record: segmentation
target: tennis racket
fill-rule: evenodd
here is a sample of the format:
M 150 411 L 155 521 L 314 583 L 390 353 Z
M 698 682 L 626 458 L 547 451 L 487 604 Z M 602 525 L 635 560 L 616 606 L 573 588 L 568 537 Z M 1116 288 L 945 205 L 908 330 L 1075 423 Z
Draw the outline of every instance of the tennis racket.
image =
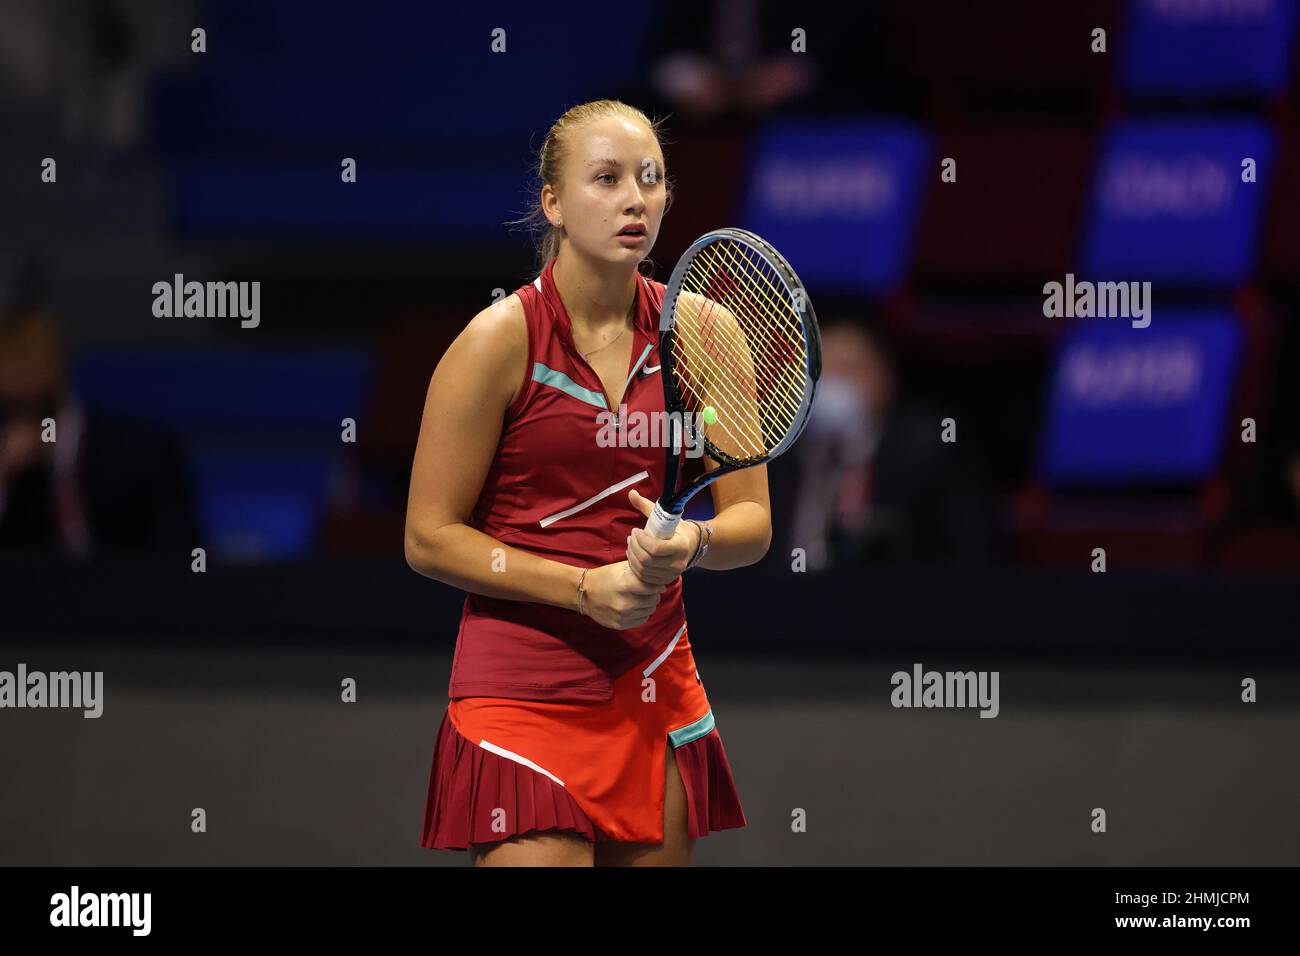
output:
M 672 538 L 688 500 L 727 473 L 769 462 L 790 448 L 807 423 L 821 367 L 820 337 L 814 310 L 797 275 L 782 255 L 758 235 L 730 226 L 710 232 L 696 240 L 679 260 L 666 286 L 660 321 L 661 377 L 673 436 L 667 447 L 663 490 L 645 528 L 659 538 Z M 683 427 L 690 422 L 705 454 L 720 466 L 677 489 Z

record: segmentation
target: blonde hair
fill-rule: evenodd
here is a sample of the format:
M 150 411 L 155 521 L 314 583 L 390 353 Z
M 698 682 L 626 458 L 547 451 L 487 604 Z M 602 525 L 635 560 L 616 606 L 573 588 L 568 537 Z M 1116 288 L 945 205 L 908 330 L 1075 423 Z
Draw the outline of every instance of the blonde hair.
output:
M 535 234 L 538 272 L 558 253 L 565 232 L 563 228 L 552 225 L 546 217 L 541 204 L 540 193 L 542 186 L 549 184 L 557 193 L 561 185 L 561 169 L 566 156 L 571 133 L 586 123 L 612 116 L 642 122 L 651 130 L 662 150 L 663 139 L 659 133 L 664 119 L 652 120 L 641 110 L 617 100 L 601 99 L 577 105 L 567 110 L 551 127 L 538 153 L 531 204 L 523 218 L 509 221 L 508 225 L 524 225 Z M 672 203 L 672 182 L 665 178 L 665 189 L 667 197 L 665 213 Z

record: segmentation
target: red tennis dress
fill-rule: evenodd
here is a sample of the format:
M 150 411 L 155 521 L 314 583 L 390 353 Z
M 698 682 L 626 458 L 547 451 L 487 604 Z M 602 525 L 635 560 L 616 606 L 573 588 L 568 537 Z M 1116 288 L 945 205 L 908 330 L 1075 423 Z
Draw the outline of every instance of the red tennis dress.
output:
M 687 795 L 689 837 L 746 825 L 729 763 L 691 651 L 680 577 L 664 591 L 652 616 L 638 628 L 610 630 L 574 610 L 467 594 L 452 664 L 448 706 L 435 740 L 421 839 L 425 848 L 462 849 L 534 831 L 570 830 L 593 840 L 662 843 L 666 750 L 671 746 Z M 528 325 L 530 355 L 520 393 L 507 410 L 500 442 L 470 523 L 501 543 L 578 567 L 596 567 L 625 559 L 626 537 L 645 520 L 626 498 L 629 488 L 653 500 L 663 486 L 664 446 L 658 439 L 664 406 L 657 348 L 663 285 L 638 274 L 632 358 L 620 407 L 612 410 L 599 377 L 577 351 L 567 314 L 553 283 L 553 258 L 537 279 L 517 290 Z M 683 454 L 680 467 L 687 477 L 700 472 L 702 461 Z

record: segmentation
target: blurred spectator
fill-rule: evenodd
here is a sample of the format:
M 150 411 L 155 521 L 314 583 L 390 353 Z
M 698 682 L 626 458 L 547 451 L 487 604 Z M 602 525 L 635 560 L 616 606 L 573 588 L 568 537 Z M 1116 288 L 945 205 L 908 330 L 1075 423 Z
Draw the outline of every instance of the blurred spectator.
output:
M 861 111 L 890 98 L 883 88 L 891 75 L 890 32 L 879 7 L 870 5 L 840 6 L 831 11 L 760 0 L 669 1 L 656 16 L 649 54 L 653 104 L 676 111 L 683 121 L 703 124 L 722 117 L 749 119 L 786 107 L 801 112 Z
M 22 306 L 0 320 L 0 551 L 58 553 L 79 558 L 106 552 L 188 551 L 200 543 L 190 479 L 179 442 L 163 427 L 101 415 L 84 407 L 71 385 L 66 355 L 53 317 L 33 306 Z M 48 441 L 52 421 L 54 441 Z
M 789 548 L 805 548 L 810 570 L 840 563 L 881 563 L 986 562 L 992 546 L 992 517 L 985 482 L 958 451 L 960 444 L 941 441 L 943 414 L 918 405 L 901 393 L 897 366 L 881 341 L 858 323 L 841 320 L 823 327 L 823 370 L 810 423 L 793 452 L 800 470 Z
M 0 0 L 0 22 L 4 22 L 4 29 L 0 31 L 0 98 L 37 99 L 50 96 L 54 81 L 52 62 L 54 45 L 51 41 L 55 13 L 53 4 L 42 4 L 29 0 Z

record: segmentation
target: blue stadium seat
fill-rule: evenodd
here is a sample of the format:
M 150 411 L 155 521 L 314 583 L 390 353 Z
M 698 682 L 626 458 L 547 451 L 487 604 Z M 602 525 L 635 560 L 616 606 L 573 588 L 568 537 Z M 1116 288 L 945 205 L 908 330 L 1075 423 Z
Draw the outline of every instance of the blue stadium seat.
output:
M 743 223 L 779 248 L 811 290 L 880 296 L 896 290 L 906 277 L 926 181 L 937 173 L 928 136 L 915 126 L 899 122 L 856 120 L 791 120 L 773 122 L 756 137 Z

